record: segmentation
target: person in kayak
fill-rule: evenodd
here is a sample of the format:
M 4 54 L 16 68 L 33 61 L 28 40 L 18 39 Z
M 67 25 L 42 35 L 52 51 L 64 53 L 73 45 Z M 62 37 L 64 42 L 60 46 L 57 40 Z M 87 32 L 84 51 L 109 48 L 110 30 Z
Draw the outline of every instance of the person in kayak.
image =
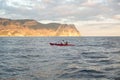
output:
M 66 44 L 67 46 L 68 42 L 63 40 L 61 41 L 64 42 L 60 44 Z

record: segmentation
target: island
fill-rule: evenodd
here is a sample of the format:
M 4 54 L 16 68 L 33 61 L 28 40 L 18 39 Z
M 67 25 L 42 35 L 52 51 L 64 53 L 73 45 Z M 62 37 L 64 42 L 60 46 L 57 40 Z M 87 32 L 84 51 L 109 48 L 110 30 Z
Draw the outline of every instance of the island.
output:
M 44 24 L 39 22 L 35 20 L 29 19 L 19 19 L 17 20 L 4 18 L 0 18 L 0 36 L 80 36 L 80 33 L 77 29 L 74 24 L 68 24 L 52 23 Z

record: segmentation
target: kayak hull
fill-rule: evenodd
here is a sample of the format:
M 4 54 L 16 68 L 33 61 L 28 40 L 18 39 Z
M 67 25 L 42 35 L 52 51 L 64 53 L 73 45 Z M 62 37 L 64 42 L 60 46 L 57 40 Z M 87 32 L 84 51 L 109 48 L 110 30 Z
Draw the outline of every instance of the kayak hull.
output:
M 48 43 L 52 46 L 76 46 L 72 44 L 67 44 L 57 43 Z

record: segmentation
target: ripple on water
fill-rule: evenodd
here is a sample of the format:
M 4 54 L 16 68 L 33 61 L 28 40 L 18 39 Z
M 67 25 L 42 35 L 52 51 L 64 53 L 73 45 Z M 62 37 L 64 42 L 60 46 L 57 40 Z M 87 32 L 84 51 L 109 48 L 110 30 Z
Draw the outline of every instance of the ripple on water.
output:
M 11 72 L 24 71 L 28 71 L 30 69 L 28 68 L 19 67 L 15 68 L 11 67 L 13 68 L 8 68 L 2 69 L 6 72 Z
M 69 72 L 78 70 L 78 68 L 74 67 L 72 68 L 64 69 L 64 70 Z
M 79 71 L 71 72 L 66 72 L 60 75 L 59 78 L 105 78 L 107 76 L 103 74 L 105 73 L 104 72 L 93 70 L 77 70 Z
M 83 52 L 82 55 L 83 57 L 88 58 L 94 59 L 103 58 L 109 58 L 105 55 L 103 54 L 105 53 L 100 54 L 102 53 L 94 52 Z
M 112 52 L 114 54 L 120 54 L 120 50 Z
M 120 77 L 115 77 L 114 80 L 120 80 Z
M 105 64 L 114 64 L 116 62 L 113 60 L 101 60 L 97 62 L 100 62 L 98 63 Z
M 120 67 L 116 67 L 110 66 L 112 67 L 107 67 L 103 69 L 106 71 L 119 71 L 120 69 Z

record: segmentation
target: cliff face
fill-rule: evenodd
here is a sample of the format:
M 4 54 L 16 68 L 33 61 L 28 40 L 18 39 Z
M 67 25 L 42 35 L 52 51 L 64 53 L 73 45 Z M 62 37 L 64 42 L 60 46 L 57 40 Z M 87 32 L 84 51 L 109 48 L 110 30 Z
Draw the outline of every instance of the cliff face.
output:
M 80 34 L 78 30 L 76 29 L 75 25 L 71 24 L 67 25 L 69 24 L 63 24 L 59 26 L 56 32 L 56 36 L 67 36 L 65 35 L 70 36 L 79 36 Z
M 55 23 L 43 24 L 38 22 L 34 20 L 24 19 L 26 20 L 16 20 L 6 19 L 0 18 L 0 36 L 80 36 L 80 33 L 79 32 L 74 25 L 63 24 Z

